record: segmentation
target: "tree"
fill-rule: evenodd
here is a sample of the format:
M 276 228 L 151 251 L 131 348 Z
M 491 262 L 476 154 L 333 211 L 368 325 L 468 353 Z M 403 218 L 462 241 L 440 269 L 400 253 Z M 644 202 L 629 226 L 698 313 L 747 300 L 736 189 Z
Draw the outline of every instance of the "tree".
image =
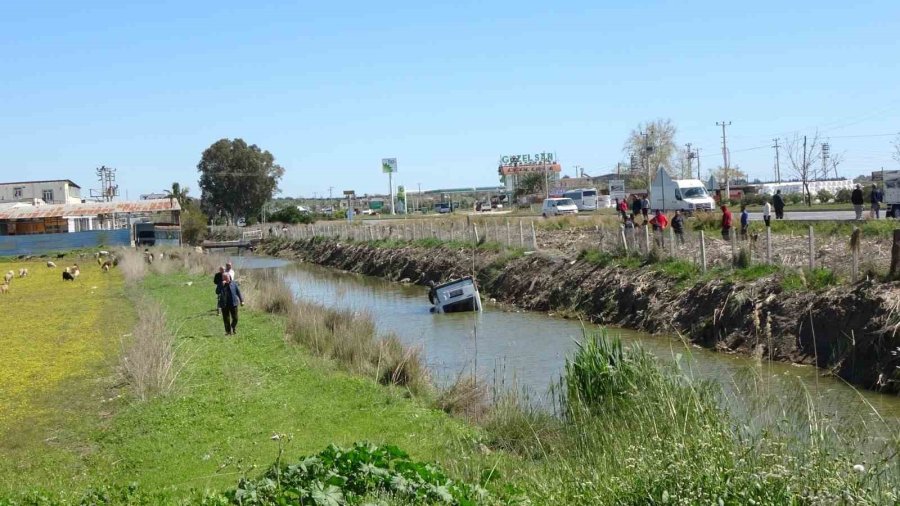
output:
M 661 166 L 671 174 L 675 166 L 674 159 L 677 153 L 675 141 L 676 128 L 669 119 L 658 119 L 641 125 L 630 133 L 623 148 L 624 153 L 634 155 L 637 159 L 646 174 L 648 167 L 651 173 L 655 174 L 657 167 Z
M 545 176 L 543 173 L 533 172 L 531 173 L 526 173 L 520 177 L 517 190 L 517 195 L 545 194 Z
M 851 203 L 851 190 L 846 188 L 841 188 L 843 189 L 838 190 L 835 196 L 835 201 L 839 203 Z
M 809 187 L 809 183 L 814 177 L 813 165 L 819 160 L 820 148 L 818 130 L 816 133 L 810 138 L 796 134 L 791 138 L 785 138 L 785 151 L 787 152 L 790 165 L 790 171 L 793 176 L 802 183 L 806 202 L 808 206 L 812 206 L 812 197 Z
M 733 184 L 737 181 L 742 180 L 747 181 L 747 174 L 741 170 L 739 166 L 728 167 L 727 174 L 730 182 Z M 712 174 L 718 184 L 724 188 L 725 185 L 726 171 L 723 167 L 719 166 L 716 170 L 712 171 Z
M 180 222 L 183 242 L 193 245 L 199 244 L 206 236 L 208 228 L 207 226 L 208 220 L 196 199 L 186 198 L 185 203 L 181 205 L 182 209 Z
M 285 170 L 275 163 L 274 157 L 270 152 L 261 150 L 257 145 L 248 145 L 242 138 L 231 139 L 220 139 L 204 151 L 197 167 L 200 174 L 199 184 L 202 194 L 202 206 L 210 216 L 226 215 L 232 222 L 240 218 L 251 219 L 258 215 L 264 205 L 278 190 L 278 184 Z
M 310 214 L 301 212 L 295 205 L 290 205 L 280 209 L 270 215 L 269 220 L 273 222 L 277 222 L 290 224 L 309 223 L 313 223 L 314 220 Z
M 183 187 L 177 182 L 173 182 L 170 190 L 166 190 L 166 194 L 167 194 L 169 198 L 173 198 L 177 200 L 180 206 L 184 209 L 186 205 L 189 198 L 188 195 L 189 191 L 189 187 Z

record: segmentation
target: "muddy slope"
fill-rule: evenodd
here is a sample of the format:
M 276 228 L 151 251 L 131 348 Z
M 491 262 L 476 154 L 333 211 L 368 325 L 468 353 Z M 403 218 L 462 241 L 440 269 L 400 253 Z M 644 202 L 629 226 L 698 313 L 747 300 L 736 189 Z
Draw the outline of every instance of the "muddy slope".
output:
M 866 388 L 900 393 L 900 338 L 895 331 L 900 324 L 900 285 L 869 282 L 818 293 L 783 293 L 776 278 L 738 284 L 714 280 L 685 289 L 660 273 L 616 267 L 602 267 L 569 258 L 534 255 L 515 258 L 481 252 L 474 265 L 483 295 L 527 310 L 576 312 L 599 324 L 613 324 L 648 332 L 677 333 L 705 347 L 815 365 Z M 321 240 L 303 240 L 294 242 L 270 241 L 261 246 L 265 254 L 300 260 L 349 271 L 397 281 L 407 279 L 415 283 L 447 280 L 473 272 L 471 252 L 457 249 L 383 248 Z

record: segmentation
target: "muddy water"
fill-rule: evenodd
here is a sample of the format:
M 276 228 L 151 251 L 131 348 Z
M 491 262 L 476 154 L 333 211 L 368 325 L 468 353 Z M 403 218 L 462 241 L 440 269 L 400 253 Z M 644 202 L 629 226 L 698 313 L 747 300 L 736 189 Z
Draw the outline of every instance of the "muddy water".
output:
M 477 369 L 479 378 L 499 386 L 526 390 L 537 402 L 546 402 L 550 384 L 559 378 L 567 356 L 572 355 L 585 330 L 596 331 L 598 327 L 541 313 L 523 312 L 486 303 L 484 313 L 431 314 L 424 287 L 399 285 L 376 278 L 350 274 L 308 264 L 298 264 L 272 259 L 246 257 L 241 268 L 259 268 L 286 280 L 299 298 L 333 307 L 352 309 L 372 315 L 380 331 L 394 333 L 406 343 L 421 348 L 437 383 L 446 385 L 459 375 Z M 651 335 L 622 329 L 610 329 L 628 342 L 638 342 L 655 355 L 671 362 L 676 361 L 690 374 L 722 384 L 726 400 L 736 411 L 764 402 L 777 417 L 782 409 L 773 398 L 796 408 L 813 402 L 825 415 L 863 423 L 862 427 L 884 427 L 883 419 L 892 426 L 900 422 L 900 398 L 853 389 L 839 380 L 820 376 L 815 368 L 767 361 L 715 352 L 682 343 L 672 336 Z

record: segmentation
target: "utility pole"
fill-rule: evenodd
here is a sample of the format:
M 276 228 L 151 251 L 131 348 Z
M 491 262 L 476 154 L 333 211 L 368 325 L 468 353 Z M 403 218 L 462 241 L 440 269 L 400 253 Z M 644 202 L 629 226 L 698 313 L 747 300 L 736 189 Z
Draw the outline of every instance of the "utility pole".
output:
M 828 176 L 827 161 L 830 155 L 829 156 L 830 147 L 829 143 L 822 143 L 821 146 L 822 168 L 822 177 L 827 179 Z
M 698 161 L 698 179 L 702 181 L 701 168 L 701 160 L 700 153 L 702 148 L 697 148 L 696 153 L 696 157 Z
M 621 162 L 617 162 L 617 166 L 616 173 L 618 177 L 621 174 L 620 169 Z
M 333 185 L 328 187 L 329 195 L 329 200 L 333 199 L 332 198 Z
M 727 122 L 723 121 L 721 123 L 717 121 L 716 125 L 722 127 L 722 143 L 723 165 L 725 180 L 725 188 L 726 196 L 725 198 L 730 200 L 730 185 L 729 164 L 727 152 L 726 127 L 731 125 L 730 121 Z
M 647 181 L 648 195 L 649 195 L 651 187 L 652 177 L 649 159 L 649 155 L 653 150 L 652 146 L 648 145 L 648 141 L 649 133 L 641 131 L 639 133 L 643 136 L 642 151 L 641 155 L 643 159 L 647 172 L 648 177 Z
M 780 147 L 778 143 L 779 141 L 777 138 L 772 140 L 776 143 L 772 146 L 775 150 L 775 177 L 777 182 L 781 184 L 780 163 L 779 149 Z
M 417 183 L 418 188 L 417 199 L 417 206 L 416 206 L 418 210 L 421 210 L 421 201 L 422 197 L 421 190 L 421 182 Z
M 692 143 L 686 143 L 686 154 L 688 166 L 687 174 L 689 178 L 692 173 L 692 164 L 693 152 L 691 149 Z
M 808 136 L 804 135 L 803 145 L 802 168 L 803 182 L 804 190 L 806 194 L 807 205 L 811 205 L 808 187 L 809 174 L 807 162 L 806 157 L 807 159 L 807 137 Z

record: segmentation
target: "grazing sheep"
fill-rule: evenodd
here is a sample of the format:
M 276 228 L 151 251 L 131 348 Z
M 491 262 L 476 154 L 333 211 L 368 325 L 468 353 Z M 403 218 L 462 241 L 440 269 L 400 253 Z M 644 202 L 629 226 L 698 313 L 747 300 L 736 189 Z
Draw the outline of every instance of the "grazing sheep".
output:
M 102 272 L 107 273 L 109 270 L 111 265 L 109 261 L 105 262 L 104 263 L 101 267 Z
M 62 279 L 65 281 L 74 281 L 75 279 L 73 275 L 67 270 L 66 270 L 62 272 Z
M 59 253 L 61 254 L 57 254 L 56 257 L 57 259 L 61 259 L 65 257 L 65 253 Z
M 28 276 L 28 269 L 26 268 L 20 268 L 19 273 L 19 278 L 23 278 Z
M 10 281 L 12 280 L 14 276 L 14 272 L 10 270 L 5 274 L 4 278 L 5 284 L 9 285 Z
M 78 265 L 74 264 L 72 268 L 68 271 L 74 276 L 72 277 L 77 278 L 80 274 L 80 269 Z
M 7 284 L 3 284 L 1 285 L 0 286 L 0 294 L 8 294 L 9 290 L 9 285 Z
M 55 268 L 56 266 L 56 264 L 55 263 L 51 261 L 47 261 L 46 265 L 47 265 L 48 268 Z

